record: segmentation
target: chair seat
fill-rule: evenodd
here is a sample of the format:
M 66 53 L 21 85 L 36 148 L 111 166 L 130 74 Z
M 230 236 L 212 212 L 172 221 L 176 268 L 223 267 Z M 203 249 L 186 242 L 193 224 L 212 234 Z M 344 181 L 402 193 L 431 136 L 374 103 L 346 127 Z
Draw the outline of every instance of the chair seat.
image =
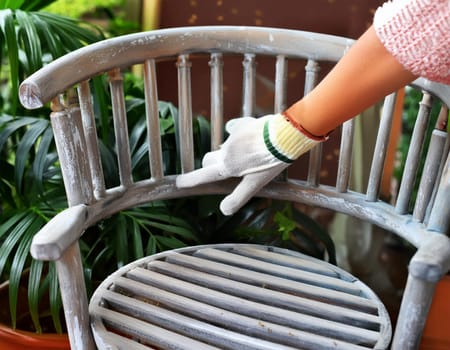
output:
M 241 244 L 222 244 L 192 247 L 169 251 L 145 258 L 123 267 L 103 282 L 95 292 L 90 304 L 91 326 L 98 346 L 103 349 L 107 345 L 121 349 L 288 349 L 386 349 L 391 339 L 391 324 L 385 308 L 373 292 L 359 280 L 348 273 L 328 263 L 290 250 L 264 246 Z

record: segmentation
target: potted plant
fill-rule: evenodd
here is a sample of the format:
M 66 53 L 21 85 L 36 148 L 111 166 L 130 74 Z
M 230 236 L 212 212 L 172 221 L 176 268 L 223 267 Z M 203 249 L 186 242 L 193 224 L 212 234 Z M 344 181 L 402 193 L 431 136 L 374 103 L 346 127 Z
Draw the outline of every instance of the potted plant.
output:
M 0 150 L 0 265 L 1 285 L 2 301 L 8 301 L 2 310 L 12 319 L 4 321 L 14 329 L 22 321 L 33 324 L 33 332 L 29 333 L 20 332 L 11 337 L 12 329 L 2 328 L 3 333 L 10 338 L 6 340 L 9 349 L 13 347 L 12 340 L 18 344 L 19 348 L 33 348 L 20 342 L 25 338 L 30 338 L 34 332 L 43 333 L 48 327 L 42 325 L 38 316 L 38 302 L 42 294 L 48 293 L 56 331 L 63 332 L 59 318 L 59 296 L 53 266 L 30 259 L 28 252 L 32 234 L 47 221 L 49 216 L 63 207 L 63 192 L 61 186 L 55 180 L 55 154 L 52 150 L 52 139 L 51 130 L 44 110 L 33 112 L 22 110 L 17 99 L 19 82 L 26 76 L 38 69 L 47 62 L 56 58 L 85 44 L 100 40 L 105 36 L 96 27 L 73 19 L 37 11 L 53 1 L 38 1 L 28 2 L 16 0 L 2 3 L 0 10 L 0 121 L 1 125 Z M 17 313 L 17 305 L 23 306 L 24 302 L 18 299 L 24 293 L 31 315 L 26 322 Z M 62 346 L 68 348 L 67 338 L 62 337 Z M 42 346 L 47 349 L 59 347 Z

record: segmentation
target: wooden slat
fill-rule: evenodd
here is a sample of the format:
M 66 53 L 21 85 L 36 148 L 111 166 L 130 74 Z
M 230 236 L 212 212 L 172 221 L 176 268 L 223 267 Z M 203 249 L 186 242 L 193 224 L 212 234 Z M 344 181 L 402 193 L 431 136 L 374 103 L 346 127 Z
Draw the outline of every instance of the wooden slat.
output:
M 306 296 L 316 300 L 320 300 L 329 302 L 334 305 L 347 306 L 357 310 L 370 312 L 376 314 L 377 308 L 375 304 L 370 300 L 338 291 L 328 289 L 296 281 L 288 280 L 280 277 L 236 267 L 190 256 L 178 254 L 171 254 L 167 257 L 167 261 L 172 263 L 190 267 L 197 270 L 204 271 L 235 280 L 256 285 L 262 285 L 268 288 L 277 290 L 297 295 Z
M 321 318 L 300 313 L 287 309 L 283 309 L 262 303 L 253 301 L 240 297 L 231 295 L 208 288 L 203 287 L 141 268 L 137 268 L 130 271 L 127 275 L 127 277 L 145 284 L 198 301 L 249 317 L 321 335 L 354 343 L 375 344 L 379 334 L 378 332 Z
M 177 65 L 178 71 L 178 93 L 179 115 L 178 137 L 180 142 L 181 168 L 183 173 L 194 170 L 194 154 L 193 137 L 192 114 L 191 78 L 191 63 L 187 54 L 183 54 L 178 57 Z
M 450 226 L 450 207 L 448 204 L 448 198 L 450 198 L 450 153 L 448 153 L 446 162 L 443 168 L 442 174 L 439 185 L 439 191 L 436 196 L 433 207 L 431 211 L 429 219 L 426 227 L 430 230 L 443 233 L 447 231 Z
M 128 293 L 136 294 L 134 298 L 109 291 L 105 291 L 104 296 L 105 300 L 112 308 L 125 314 L 133 316 L 152 324 L 156 324 L 171 332 L 175 333 L 179 336 L 187 336 L 197 341 L 205 342 L 212 346 L 217 346 L 223 349 L 270 350 L 275 348 L 285 350 L 294 350 L 291 347 L 285 346 L 269 341 L 249 336 L 242 332 L 236 332 L 219 326 L 214 322 L 206 322 L 190 314 L 189 310 L 186 312 L 180 313 L 164 308 L 164 303 L 158 302 L 155 303 L 152 298 L 156 293 L 156 297 L 160 296 L 162 301 L 176 295 L 155 289 L 138 282 L 121 278 L 117 280 L 117 286 L 121 286 L 123 292 Z M 185 307 L 189 308 L 191 301 L 185 298 L 186 302 Z
M 167 330 L 163 328 L 116 311 L 98 305 L 90 307 L 91 313 L 94 317 L 101 318 L 106 325 L 111 329 L 119 332 L 119 333 L 128 335 L 149 343 L 157 347 L 160 347 L 164 349 L 169 349 L 190 350 L 194 349 L 203 350 L 217 350 L 218 348 L 192 339 Z M 109 292 L 105 292 L 105 297 L 107 297 Z
M 281 113 L 286 109 L 287 105 L 287 83 L 288 63 L 286 57 L 282 55 L 278 55 L 276 59 L 275 77 L 274 104 L 274 113 Z
M 320 170 L 322 158 L 322 151 L 323 147 L 321 142 L 314 147 L 310 150 L 308 171 L 307 180 L 308 185 L 315 187 L 319 185 L 320 179 Z M 320 67 L 318 62 L 314 60 L 308 60 L 305 69 L 306 73 L 305 77 L 304 94 L 308 94 L 317 84 L 320 70 Z
M 55 137 L 55 142 L 59 158 L 60 166 L 64 181 L 64 185 L 69 206 L 90 203 L 94 200 L 94 195 L 91 178 L 89 164 L 87 160 L 80 151 L 86 148 L 81 114 L 79 108 L 70 108 L 64 111 L 51 113 L 51 123 Z
M 209 63 L 211 72 L 211 87 L 210 91 L 211 105 L 211 150 L 217 150 L 223 142 L 224 129 L 223 122 L 223 58 L 221 53 L 212 53 Z
M 276 263 L 262 261 L 262 260 L 242 256 L 221 250 L 210 248 L 206 248 L 197 251 L 194 255 L 201 258 L 227 264 L 231 266 L 248 269 L 250 271 L 254 271 L 269 274 L 272 276 L 278 276 L 283 278 L 308 284 L 312 286 L 318 286 L 335 290 L 354 295 L 358 295 L 361 293 L 360 288 L 352 283 L 353 281 L 350 282 L 320 274 L 280 265 Z
M 125 293 L 136 293 L 140 298 L 149 299 L 150 302 L 173 311 L 178 311 L 184 315 L 207 322 L 226 329 L 245 333 L 251 336 L 259 338 L 279 344 L 315 350 L 326 349 L 334 345 L 338 348 L 361 349 L 365 347 L 356 346 L 336 339 L 330 338 L 271 322 L 266 321 L 257 317 L 255 318 L 236 313 L 201 302 L 173 293 L 119 277 L 115 282 L 117 287 L 125 289 Z M 171 327 L 180 315 L 174 314 L 172 318 L 164 322 L 165 327 Z M 195 321 L 185 321 L 181 323 L 185 328 Z M 167 317 L 167 312 L 164 312 L 160 317 Z M 131 300 L 130 306 L 134 306 L 134 300 Z M 137 308 L 131 313 L 139 312 Z
M 394 113 L 393 113 L 395 105 L 397 93 L 393 93 L 387 97 L 384 102 L 382 115 L 373 156 L 371 168 L 369 176 L 367 192 L 366 193 L 366 200 L 370 202 L 375 202 L 378 198 L 381 181 L 388 144 Z
M 248 246 L 243 246 L 237 245 L 229 250 L 234 253 L 261 260 L 262 261 L 272 262 L 281 266 L 286 266 L 323 275 L 334 277 L 339 277 L 339 274 L 334 270 L 321 261 L 320 263 L 305 255 L 300 258 L 300 254 L 293 255 L 295 254 L 288 250 L 283 251 L 283 254 L 274 251 Z
M 132 184 L 131 163 L 127 119 L 123 87 L 123 79 L 120 71 L 118 68 L 109 72 L 109 81 L 111 93 L 114 126 L 119 172 L 121 185 L 126 187 Z
M 176 265 L 163 261 L 151 261 L 147 267 L 153 271 L 185 281 L 217 290 L 232 295 L 236 295 L 248 299 L 279 307 L 288 310 L 296 311 L 308 315 L 319 316 L 325 319 L 374 330 L 380 330 L 380 320 L 379 316 L 374 315 L 334 305 L 309 298 L 281 292 L 248 284 L 241 282 Z
M 435 129 L 432 134 L 424 167 L 422 172 L 427 176 L 422 176 L 418 190 L 416 202 L 414 206 L 413 219 L 420 222 L 424 220 L 427 209 L 430 203 L 433 191 L 436 186 L 436 179 L 438 178 L 438 174 L 447 137 L 447 132 Z
M 416 121 L 414 125 L 414 129 L 412 134 L 404 169 L 395 207 L 396 212 L 403 215 L 409 211 L 409 203 L 414 187 L 418 168 L 427 129 L 429 123 L 431 108 L 432 97 L 425 92 L 421 101 Z
M 93 108 L 93 103 L 89 85 L 89 81 L 83 81 L 78 88 L 78 95 L 79 97 L 81 114 L 83 122 L 83 128 L 85 136 L 87 158 L 89 162 L 91 172 L 94 195 L 97 199 L 105 197 L 105 184 L 99 149 L 95 119 Z
M 338 170 L 336 184 L 336 190 L 342 193 L 347 191 L 349 186 L 349 181 L 351 173 L 352 157 L 354 130 L 355 121 L 352 119 L 345 122 L 342 127 L 341 143 L 340 150 L 338 166 Z
M 163 166 L 161 142 L 158 104 L 157 83 L 155 60 L 147 60 L 144 64 L 144 83 L 146 106 L 147 134 L 147 139 L 149 150 L 150 169 L 151 177 L 156 180 L 163 178 Z
M 244 55 L 243 63 L 243 85 L 242 108 L 242 117 L 254 117 L 255 112 L 256 94 L 256 66 L 255 55 L 250 53 Z

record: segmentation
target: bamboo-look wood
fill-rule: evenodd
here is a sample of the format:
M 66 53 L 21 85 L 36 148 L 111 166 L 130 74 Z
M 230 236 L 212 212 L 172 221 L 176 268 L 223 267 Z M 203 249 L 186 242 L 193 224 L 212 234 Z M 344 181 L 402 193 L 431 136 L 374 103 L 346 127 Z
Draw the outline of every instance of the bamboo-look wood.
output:
M 223 112 L 223 57 L 221 53 L 213 53 L 209 63 L 211 71 L 211 91 L 210 95 L 211 101 L 211 150 L 213 151 L 218 149 L 220 144 L 222 144 L 224 136 L 224 128 L 223 123 L 224 119 Z
M 60 136 L 55 138 L 57 148 L 65 185 L 68 204 L 73 208 L 80 204 L 93 202 L 94 194 L 89 162 L 84 155 L 86 144 L 80 109 L 72 104 L 72 98 L 69 94 L 67 107 L 61 111 L 61 105 L 55 106 L 51 116 L 52 127 L 55 133 Z M 88 302 L 84 280 L 84 272 L 80 254 L 78 241 L 75 235 L 71 235 L 74 240 L 68 240 L 68 236 L 62 237 L 62 241 L 66 241 L 67 247 L 61 250 L 61 254 L 55 262 L 57 271 L 64 311 L 71 348 L 88 350 L 95 349 L 95 345 L 93 341 L 89 324 Z M 70 219 L 56 225 L 63 226 L 70 224 Z M 54 235 L 51 229 L 50 237 Z M 84 215 L 82 210 L 79 215 Z M 72 228 L 81 223 L 76 223 Z M 76 214 L 75 218 L 81 218 Z
M 243 78 L 242 117 L 254 117 L 255 115 L 256 91 L 255 92 L 256 80 L 256 66 L 255 55 L 253 54 L 245 53 L 243 63 Z
M 436 186 L 438 177 L 439 169 L 442 163 L 442 154 L 443 156 L 447 137 L 447 132 L 435 129 L 432 133 L 427 155 L 423 169 L 423 172 L 427 175 L 421 177 L 421 178 L 413 213 L 413 219 L 422 222 L 424 221 L 428 206 L 435 201 L 431 201 L 433 190 Z
M 34 257 L 41 259 L 56 260 L 61 281 L 65 312 L 73 349 L 90 349 L 93 343 L 88 324 L 84 321 L 87 308 L 77 241 L 85 229 L 119 211 L 151 201 L 186 196 L 228 193 L 235 187 L 234 180 L 208 184 L 191 189 L 176 189 L 174 175 L 163 175 L 160 145 L 150 143 L 160 136 L 156 126 L 157 96 L 155 62 L 160 59 L 178 58 L 179 116 L 178 135 L 181 141 L 183 172 L 193 169 L 191 81 L 189 54 L 196 52 L 210 56 L 211 76 L 211 111 L 212 125 L 223 117 L 223 83 L 222 56 L 229 53 L 242 55 L 244 63 L 243 115 L 255 115 L 256 56 L 267 55 L 276 58 L 274 111 L 281 111 L 285 105 L 287 61 L 293 59 L 308 60 L 306 92 L 316 84 L 318 63 L 324 61 L 336 62 L 353 42 L 348 39 L 305 32 L 265 28 L 223 27 L 169 29 L 131 35 L 88 46 L 48 65 L 26 80 L 20 87 L 21 102 L 28 107 L 34 108 L 54 99 L 52 121 L 70 208 L 58 215 L 35 236 L 31 250 Z M 144 345 L 133 342 L 134 337 L 151 341 L 154 347 L 256 349 L 328 348 L 332 345 L 345 348 L 361 348 L 360 344 L 349 345 L 346 341 L 369 341 L 371 348 L 386 349 L 390 338 L 390 325 L 384 307 L 369 289 L 344 271 L 288 251 L 256 250 L 236 245 L 228 245 L 200 250 L 196 253 L 159 255 L 128 265 L 113 277 L 121 288 L 109 288 L 114 283 L 104 282 L 89 305 L 97 345 L 102 348 L 142 349 Z M 438 185 L 419 187 L 433 203 L 427 206 L 420 204 L 420 217 L 396 212 L 393 206 L 377 199 L 390 127 L 395 96 L 389 96 L 385 104 L 368 187 L 366 194 L 348 191 L 348 176 L 351 164 L 352 122 L 344 124 L 336 187 L 319 184 L 320 152 L 316 156 L 307 181 L 293 180 L 272 182 L 260 191 L 260 196 L 325 208 L 359 218 L 397 234 L 419 248 L 410 263 L 410 273 L 394 342 L 394 349 L 413 349 L 418 343 L 435 284 L 450 268 L 450 242 L 444 234 L 450 227 L 450 187 L 449 138 L 429 155 Z M 126 181 L 119 186 L 106 189 L 101 196 L 97 179 L 99 173 L 85 157 L 97 148 L 92 140 L 92 106 L 87 81 L 101 72 L 110 72 L 114 124 L 127 134 L 122 85 L 119 68 L 144 63 L 151 178 L 132 182 L 127 135 L 120 134 L 115 141 L 125 155 L 119 156 L 119 165 Z M 450 106 L 450 87 L 418 79 L 413 85 L 430 93 Z M 155 292 L 161 299 L 153 306 L 117 293 L 122 287 L 130 291 Z M 69 94 L 69 104 L 57 96 L 79 83 L 81 115 Z M 282 324 L 268 327 L 284 318 L 292 326 L 299 320 L 306 320 L 295 332 L 297 340 L 290 339 Z M 174 315 L 168 310 L 162 310 L 163 300 L 177 307 L 192 306 L 189 316 Z M 222 125 L 217 125 L 212 150 L 221 142 Z M 148 317 L 158 317 L 162 323 L 157 326 L 144 321 Z M 244 316 L 235 314 L 241 302 L 246 304 Z M 227 307 L 225 319 L 221 310 L 212 321 L 215 308 Z M 176 333 L 174 328 L 193 333 L 189 337 Z M 308 332 L 312 329 L 332 339 L 325 339 Z M 209 344 L 189 338 L 195 335 L 208 340 Z M 192 319 L 196 314 L 208 317 L 206 321 Z M 356 293 L 353 282 L 365 291 L 360 294 Z M 224 319 L 228 330 L 216 327 Z M 419 313 L 411 306 L 418 303 L 423 307 Z M 145 319 L 138 320 L 131 316 L 141 313 Z M 193 296 L 198 299 L 195 303 L 185 299 Z M 269 339 L 270 330 L 275 330 L 273 340 Z M 231 247 L 233 255 L 223 253 Z M 361 332 L 353 332 L 354 327 L 361 327 Z M 255 317 L 258 312 L 268 320 Z M 170 297 L 179 292 L 187 295 Z M 107 330 L 118 329 L 117 335 Z M 198 304 L 202 300 L 212 305 Z
M 109 72 L 109 81 L 111 93 L 111 98 L 114 126 L 118 165 L 119 170 L 120 182 L 122 186 L 127 187 L 131 185 L 133 181 L 131 170 L 131 159 L 129 145 L 128 127 L 123 87 L 123 78 L 120 69 L 115 69 Z
M 448 200 L 450 197 L 450 153 L 449 153 L 445 163 L 439 185 L 439 189 L 437 193 L 427 226 L 427 229 L 438 232 L 447 232 L 450 225 L 450 205 L 448 205 Z
M 386 98 L 384 102 L 382 114 L 373 156 L 366 195 L 367 201 L 373 202 L 377 200 L 378 198 L 385 160 L 394 113 L 393 114 L 397 93 L 393 93 Z
M 429 220 L 433 207 L 434 203 L 435 203 L 437 194 L 440 188 L 440 182 L 444 172 L 446 164 L 446 158 L 450 151 L 450 137 L 447 133 L 446 138 L 445 145 L 444 145 L 439 168 L 437 172 L 436 181 L 434 186 L 429 204 L 426 211 L 424 220 L 423 222 L 427 227 Z
M 180 55 L 177 62 L 178 74 L 178 96 L 179 112 L 178 127 L 179 143 L 181 159 L 181 166 L 182 172 L 188 172 L 194 170 L 194 152 L 192 126 L 192 109 L 191 76 L 191 63 L 188 55 Z
M 146 60 L 144 64 L 144 82 L 145 90 L 146 108 L 147 130 L 147 136 L 149 148 L 150 172 L 152 179 L 159 180 L 163 178 L 163 164 L 161 142 L 160 137 L 154 137 L 155 133 L 158 136 L 160 128 L 158 102 L 156 69 L 154 60 Z
M 339 192 L 345 192 L 348 190 L 351 171 L 352 156 L 354 133 L 354 127 L 355 123 L 353 118 L 350 120 L 345 122 L 342 127 L 341 143 L 340 150 L 338 166 L 338 170 L 336 182 L 336 190 Z
M 287 86 L 288 66 L 288 62 L 285 56 L 279 55 L 276 57 L 275 74 L 275 80 L 274 103 L 274 113 L 280 113 L 284 111 L 287 107 Z
M 51 114 L 51 123 L 55 134 L 61 136 L 55 138 L 55 141 L 63 176 L 66 194 L 69 206 L 76 205 L 82 203 L 92 203 L 94 199 L 91 174 L 87 158 L 84 154 L 86 147 L 84 132 L 80 110 L 77 106 L 70 105 L 66 107 L 57 106 Z M 61 112 L 59 108 L 64 108 Z
M 88 303 L 86 289 L 84 282 L 84 271 L 81 258 L 78 241 L 66 250 L 60 259 L 55 262 L 57 271 L 66 323 L 70 342 L 71 349 L 79 349 L 92 350 L 97 348 L 93 340 L 90 327 L 90 320 L 88 308 Z
M 93 107 L 93 103 L 90 90 L 89 83 L 88 81 L 83 81 L 78 88 L 78 92 L 79 102 L 83 125 L 83 129 L 85 135 L 87 158 L 89 162 L 93 185 L 94 194 L 96 198 L 103 198 L 105 195 L 105 184 L 99 149 L 99 145 L 97 137 L 97 131 Z
M 410 200 L 416 179 L 417 172 L 424 142 L 426 132 L 430 117 L 431 107 L 431 96 L 425 92 L 420 103 L 420 105 L 409 148 L 405 164 L 402 180 L 400 186 L 395 209 L 398 213 L 403 214 L 408 212 Z
M 308 184 L 312 186 L 318 186 L 320 181 L 320 169 L 322 158 L 322 149 L 323 147 L 321 143 L 318 143 L 314 148 L 310 150 L 309 155 L 309 163 L 307 179 Z M 318 83 L 318 75 L 320 71 L 319 63 L 313 60 L 308 60 L 308 61 L 305 67 L 306 74 L 305 79 L 304 93 L 305 95 L 311 91 Z

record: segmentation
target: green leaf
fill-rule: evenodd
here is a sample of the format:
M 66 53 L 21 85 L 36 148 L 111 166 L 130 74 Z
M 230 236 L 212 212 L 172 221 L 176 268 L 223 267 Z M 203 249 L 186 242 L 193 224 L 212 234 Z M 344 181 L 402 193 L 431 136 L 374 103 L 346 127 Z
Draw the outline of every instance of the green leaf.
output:
M 25 166 L 29 158 L 31 149 L 35 146 L 37 140 L 41 135 L 49 126 L 49 121 L 41 119 L 32 124 L 23 136 L 19 144 L 16 152 L 15 171 L 15 176 L 16 188 L 19 193 L 23 192 L 22 191 L 22 180 L 24 176 Z
M 43 268 L 44 262 L 32 259 L 30 267 L 28 282 L 28 299 L 30 315 L 35 329 L 37 333 L 42 333 L 42 328 L 40 324 L 39 317 L 39 304 L 40 296 L 39 289 L 41 282 Z
M 63 333 L 62 324 L 60 317 L 60 311 L 62 307 L 62 303 L 60 295 L 60 292 L 55 265 L 52 261 L 49 264 L 49 279 L 50 277 L 49 295 L 50 309 L 54 326 L 57 333 L 61 334 Z
M 48 23 L 46 22 L 39 16 L 34 13 L 31 13 L 32 18 L 36 28 L 36 30 L 39 34 L 41 38 L 41 45 L 47 49 L 48 49 L 53 59 L 63 55 L 65 52 L 63 48 L 62 44 L 54 34 L 51 29 Z
M 115 227 L 114 232 L 114 246 L 116 254 L 117 267 L 119 268 L 126 264 L 129 260 L 128 251 L 127 229 L 127 224 L 125 216 L 120 213 L 115 216 L 116 219 L 114 223 Z
M 133 259 L 138 259 L 144 257 L 144 253 L 142 237 L 141 231 L 136 221 L 132 221 L 132 226 L 131 231 L 132 235 L 132 239 Z
M 14 22 L 14 15 L 13 11 L 6 9 L 8 10 L 0 10 L 0 24 L 3 34 L 6 39 L 6 44 L 8 56 L 10 71 L 11 95 L 12 114 L 14 115 L 16 112 L 18 100 L 18 89 L 20 77 L 19 76 L 19 51 Z
M 10 136 L 21 128 L 25 126 L 30 125 L 40 120 L 40 119 L 35 118 L 31 117 L 20 117 L 20 118 L 8 120 L 3 124 L 7 126 L 3 128 L 0 133 L 0 152 Z
M 40 141 L 37 147 L 37 151 L 33 163 L 33 179 L 40 192 L 44 192 L 44 171 L 47 164 L 46 160 L 49 154 L 49 148 L 53 141 L 53 132 L 49 124 L 42 134 Z
M 157 236 L 156 238 L 159 244 L 166 249 L 174 249 L 181 248 L 186 246 L 186 244 L 175 237 Z
M 26 233 L 29 228 L 33 223 L 35 219 L 35 215 L 30 215 L 31 210 L 27 212 L 19 222 L 18 220 L 15 227 L 11 229 L 0 247 L 0 277 L 3 272 L 8 258 L 11 253 L 16 245 L 23 237 Z
M 3 0 L 1 1 L 0 2 L 0 9 L 16 9 L 21 7 L 24 2 L 24 0 Z
M 18 23 L 19 29 L 19 42 L 22 43 L 27 58 L 28 64 L 28 73 L 32 73 L 36 71 L 42 67 L 42 56 L 41 43 L 35 25 L 33 21 L 33 17 L 28 13 L 20 10 L 16 10 L 16 18 Z
M 7 220 L 0 225 L 0 239 L 7 232 L 9 236 L 9 232 L 12 227 L 18 225 L 24 217 L 30 214 L 26 211 L 19 211 Z
M 15 330 L 17 318 L 17 308 L 20 280 L 23 274 L 25 263 L 30 256 L 29 252 L 33 236 L 43 224 L 43 220 L 41 218 L 34 216 L 29 226 L 23 231 L 12 261 L 9 279 L 10 283 L 9 288 L 9 302 L 12 324 L 12 328 Z

